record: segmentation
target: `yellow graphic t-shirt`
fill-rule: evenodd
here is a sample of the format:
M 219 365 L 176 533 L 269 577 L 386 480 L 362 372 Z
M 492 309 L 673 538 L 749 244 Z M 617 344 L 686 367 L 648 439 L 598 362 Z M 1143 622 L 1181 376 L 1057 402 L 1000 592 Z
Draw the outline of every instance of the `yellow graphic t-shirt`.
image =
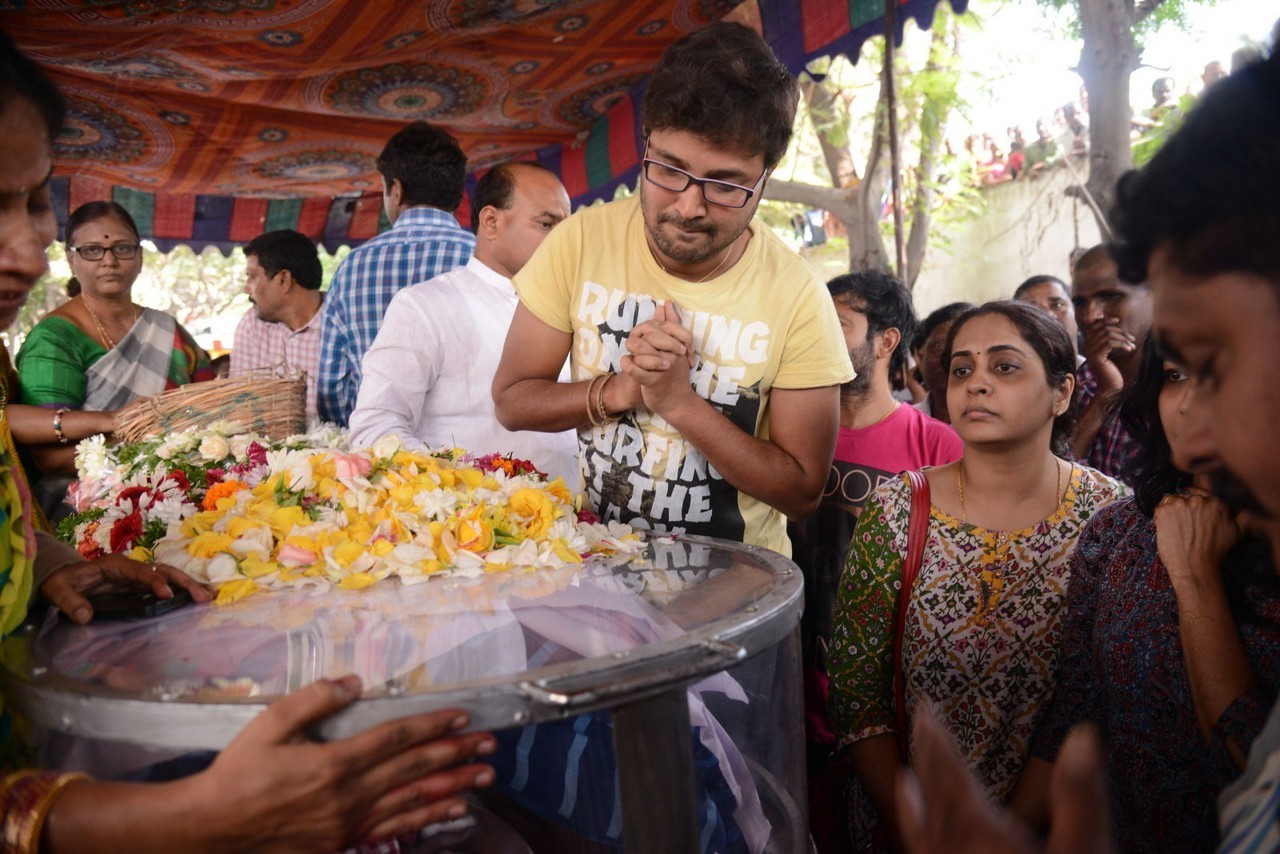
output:
M 521 301 L 545 323 L 572 336 L 571 369 L 576 382 L 619 369 L 627 336 L 636 325 L 653 317 L 658 302 L 674 301 L 695 342 L 698 357 L 689 377 L 695 391 L 745 432 L 767 440 L 770 390 L 818 388 L 843 383 L 854 375 L 832 301 L 813 271 L 757 218 L 751 224 L 752 237 L 742 258 L 729 271 L 706 283 L 690 283 L 666 274 L 646 246 L 638 196 L 582 210 L 556 228 L 514 280 Z M 639 408 L 600 429 L 579 430 L 579 451 L 590 505 L 601 517 L 659 531 L 708 535 L 791 553 L 781 512 L 735 489 L 659 415 Z

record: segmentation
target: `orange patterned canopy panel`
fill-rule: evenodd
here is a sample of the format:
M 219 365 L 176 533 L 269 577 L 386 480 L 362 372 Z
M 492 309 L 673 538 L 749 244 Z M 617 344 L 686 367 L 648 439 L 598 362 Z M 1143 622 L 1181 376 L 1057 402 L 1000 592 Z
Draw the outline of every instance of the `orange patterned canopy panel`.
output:
M 538 159 L 562 176 L 576 203 L 608 195 L 623 180 L 634 180 L 639 158 L 638 95 L 663 50 L 683 34 L 726 16 L 761 29 L 785 63 L 797 70 L 813 56 L 840 51 L 855 55 L 862 40 L 882 28 L 883 0 L 429 0 L 30 0 L 0 13 L 0 25 L 55 78 L 70 102 L 69 122 L 55 149 L 62 205 L 96 198 L 115 198 L 130 207 L 147 206 L 159 239 L 226 241 L 238 212 L 243 230 L 256 232 L 273 218 L 318 235 L 341 230 L 354 240 L 377 233 L 380 183 L 374 163 L 386 139 L 409 121 L 422 119 L 447 126 L 467 152 L 473 172 L 508 159 Z M 931 17 L 936 0 L 901 0 L 902 16 Z M 331 208 L 342 207 L 336 226 Z M 220 234 L 209 223 L 226 222 Z

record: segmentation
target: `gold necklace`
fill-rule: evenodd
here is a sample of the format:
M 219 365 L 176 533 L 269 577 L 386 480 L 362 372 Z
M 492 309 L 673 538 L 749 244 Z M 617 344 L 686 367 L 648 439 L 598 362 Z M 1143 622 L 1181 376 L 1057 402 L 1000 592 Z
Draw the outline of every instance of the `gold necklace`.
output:
M 963 457 L 957 464 L 957 483 L 962 522 L 968 524 L 967 511 L 965 505 L 963 465 Z M 1055 459 L 1056 486 L 1055 491 L 1055 511 L 1062 498 L 1061 467 L 1059 462 Z M 1074 464 L 1072 464 L 1072 474 L 1074 471 Z
M 1006 575 L 1010 567 L 1009 551 L 1010 539 L 1006 531 L 993 532 L 995 543 L 994 548 L 985 547 L 979 558 L 977 581 L 978 604 L 974 619 L 978 625 L 985 626 L 996 611 L 1000 601 Z M 963 458 L 957 465 L 957 480 L 963 524 L 968 525 L 964 497 Z M 1061 464 L 1055 459 L 1056 482 L 1055 493 L 1055 512 L 1062 499 Z M 1071 469 L 1074 474 L 1074 462 Z
M 98 316 L 89 305 L 88 301 L 82 297 L 82 303 L 96 327 L 107 350 L 115 348 L 117 342 L 107 334 L 103 324 Z M 134 306 L 134 323 L 140 315 L 140 311 L 137 306 Z
M 726 249 L 722 259 L 712 271 L 696 281 L 697 284 L 703 283 L 718 274 L 730 257 L 731 257 L 733 248 L 737 241 L 736 237 Z M 658 257 L 656 253 L 651 250 L 651 254 L 662 271 L 668 275 L 673 275 L 665 266 Z
M 869 429 L 882 423 L 895 413 L 901 404 L 901 401 L 894 400 L 886 414 L 871 424 L 866 427 L 860 429 Z

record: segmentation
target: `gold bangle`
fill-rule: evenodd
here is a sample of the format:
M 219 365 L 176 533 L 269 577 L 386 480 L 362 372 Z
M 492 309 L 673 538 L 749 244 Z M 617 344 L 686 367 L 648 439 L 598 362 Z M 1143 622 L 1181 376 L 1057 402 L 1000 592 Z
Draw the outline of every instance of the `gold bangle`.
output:
M 593 406 L 594 391 L 597 385 L 605 375 L 597 375 L 589 382 L 586 394 L 586 408 L 589 421 L 593 428 L 599 428 L 604 425 L 598 421 Z
M 90 779 L 86 775 L 78 773 L 61 774 L 26 770 L 3 778 L 5 807 L 15 807 L 0 818 L 0 825 L 4 832 L 5 850 L 27 853 L 39 851 L 39 845 L 45 821 L 56 800 L 66 787 L 74 783 Z
M 64 408 L 58 408 L 54 415 L 52 425 L 57 439 L 60 444 L 67 444 L 69 440 L 64 434 L 62 428 L 62 421 L 64 416 L 68 410 Z
M 615 420 L 608 412 L 604 402 L 605 396 L 605 391 L 609 382 L 617 375 L 611 372 L 604 375 L 604 379 L 601 383 L 596 394 L 596 403 L 597 413 L 601 422 L 601 426 Z

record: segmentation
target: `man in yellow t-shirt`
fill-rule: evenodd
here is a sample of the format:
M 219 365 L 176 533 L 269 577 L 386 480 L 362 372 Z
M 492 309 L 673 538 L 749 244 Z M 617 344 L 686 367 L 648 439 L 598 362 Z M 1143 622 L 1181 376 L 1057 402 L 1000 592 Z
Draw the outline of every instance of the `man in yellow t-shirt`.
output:
M 756 33 L 740 25 L 720 22 L 684 37 L 665 52 L 645 94 L 642 119 L 646 144 L 639 196 L 581 211 L 555 230 L 514 280 L 520 301 L 492 388 L 499 420 L 510 430 L 578 430 L 581 464 L 591 506 L 599 515 L 658 530 L 710 535 L 760 545 L 789 555 L 784 517 L 800 518 L 814 510 L 827 476 L 837 435 L 840 385 L 854 376 L 833 304 L 815 273 L 754 216 L 766 179 L 788 146 L 797 100 L 795 81 Z M 567 355 L 575 382 L 555 380 Z

